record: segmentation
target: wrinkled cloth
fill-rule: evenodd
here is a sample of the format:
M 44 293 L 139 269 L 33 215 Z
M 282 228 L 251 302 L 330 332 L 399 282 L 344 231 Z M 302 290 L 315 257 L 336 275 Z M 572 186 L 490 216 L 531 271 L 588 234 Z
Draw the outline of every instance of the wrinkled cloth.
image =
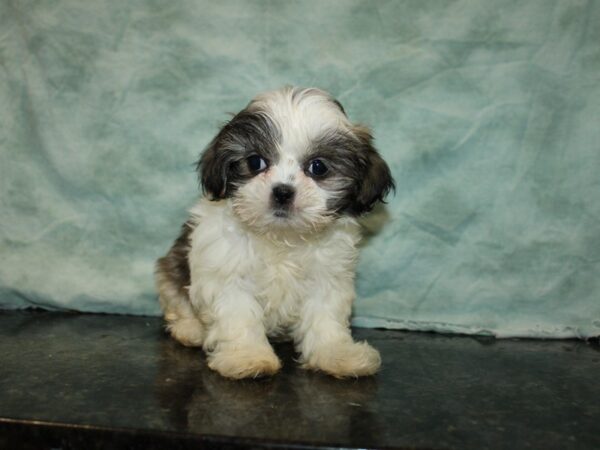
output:
M 154 260 L 166 252 L 199 193 L 193 162 L 221 125 L 257 93 L 289 84 L 320 87 L 335 94 L 352 120 L 372 126 L 378 148 L 390 164 L 397 183 L 397 194 L 365 221 L 366 236 L 359 261 L 354 325 L 506 336 L 555 337 L 587 337 L 600 334 L 600 2 L 588 1 L 347 1 L 315 0 L 303 2 L 182 0 L 170 2 L 143 0 L 129 2 L 57 0 L 52 2 L 0 0 L 0 308 L 39 307 L 70 310 L 151 315 L 160 314 L 152 278 Z

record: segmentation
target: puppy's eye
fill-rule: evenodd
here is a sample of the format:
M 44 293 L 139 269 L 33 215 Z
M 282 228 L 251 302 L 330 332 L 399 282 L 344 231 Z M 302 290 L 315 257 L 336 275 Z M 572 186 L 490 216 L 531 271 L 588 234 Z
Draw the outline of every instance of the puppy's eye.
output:
M 249 170 L 252 172 L 256 173 L 264 171 L 267 167 L 267 162 L 265 159 L 258 155 L 251 155 L 251 156 L 247 158 L 247 162 Z
M 313 175 L 316 176 L 321 176 L 325 175 L 328 171 L 329 170 L 325 163 L 321 160 L 319 159 L 315 159 L 310 162 L 308 168 L 308 172 Z

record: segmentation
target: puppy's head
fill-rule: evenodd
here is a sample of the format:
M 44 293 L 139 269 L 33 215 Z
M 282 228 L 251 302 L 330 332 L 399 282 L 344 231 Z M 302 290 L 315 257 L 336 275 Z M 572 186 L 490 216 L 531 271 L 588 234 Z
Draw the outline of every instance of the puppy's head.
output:
M 286 88 L 261 94 L 224 126 L 205 150 L 198 164 L 199 174 L 204 191 L 213 201 L 231 197 L 234 211 L 240 221 L 258 231 L 285 229 L 303 233 L 320 230 L 344 214 L 358 216 L 368 211 L 395 186 L 389 168 L 372 145 L 372 137 L 368 129 L 350 122 L 340 104 L 328 94 L 319 89 Z

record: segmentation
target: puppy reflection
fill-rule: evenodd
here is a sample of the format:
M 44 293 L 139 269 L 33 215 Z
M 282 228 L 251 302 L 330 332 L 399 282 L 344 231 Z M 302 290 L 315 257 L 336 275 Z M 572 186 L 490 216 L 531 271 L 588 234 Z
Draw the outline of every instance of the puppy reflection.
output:
M 157 393 L 162 409 L 168 412 L 172 427 L 179 431 L 205 434 L 260 438 L 268 435 L 270 439 L 293 440 L 304 440 L 319 429 L 319 439 L 325 442 L 343 442 L 350 438 L 358 442 L 367 438 L 372 443 L 378 440 L 371 433 L 377 434 L 383 427 L 372 404 L 376 400 L 377 380 L 373 378 L 339 381 L 321 374 L 296 370 L 292 365 L 287 365 L 284 371 L 277 377 L 235 382 L 224 378 L 209 369 L 196 353 L 178 345 L 174 342 L 165 340 L 161 343 L 162 353 L 157 383 Z M 286 362 L 291 361 L 293 350 L 289 344 L 277 344 L 276 349 Z
M 260 95 L 223 127 L 201 156 L 198 169 L 205 196 L 191 209 L 191 215 L 169 253 L 157 262 L 156 281 L 168 329 L 175 339 L 187 346 L 201 346 L 207 354 L 209 367 L 226 377 L 236 379 L 275 374 L 282 366 L 267 337 L 292 339 L 299 354 L 302 367 L 322 371 L 337 377 L 354 377 L 374 374 L 380 366 L 380 354 L 365 342 L 353 342 L 348 325 L 355 293 L 354 278 L 360 232 L 356 218 L 372 209 L 395 186 L 389 169 L 374 147 L 369 129 L 350 122 L 340 104 L 328 94 L 320 90 L 288 87 Z

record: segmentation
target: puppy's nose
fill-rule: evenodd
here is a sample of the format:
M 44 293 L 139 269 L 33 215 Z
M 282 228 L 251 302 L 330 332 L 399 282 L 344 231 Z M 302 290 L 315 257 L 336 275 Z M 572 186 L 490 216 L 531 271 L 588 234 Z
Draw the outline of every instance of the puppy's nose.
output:
M 286 184 L 278 184 L 273 187 L 273 198 L 275 205 L 280 206 L 284 206 L 290 204 L 295 194 L 295 190 L 293 186 Z

